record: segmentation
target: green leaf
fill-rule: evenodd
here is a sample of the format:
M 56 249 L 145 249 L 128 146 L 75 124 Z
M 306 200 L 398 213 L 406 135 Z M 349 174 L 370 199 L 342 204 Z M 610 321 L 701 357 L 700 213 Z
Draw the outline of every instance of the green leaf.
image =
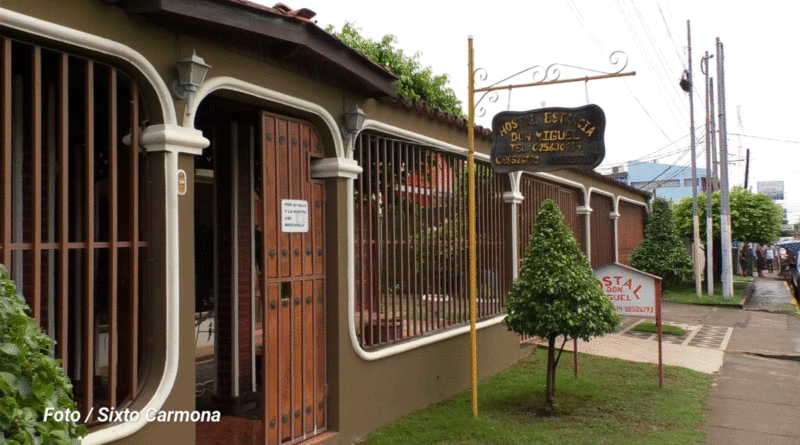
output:
M 72 398 L 72 384 L 57 361 L 50 357 L 53 353 L 54 340 L 40 331 L 35 321 L 29 314 L 29 308 L 22 297 L 16 293 L 16 285 L 8 279 L 8 273 L 4 266 L 0 265 L 0 397 L 0 444 L 77 443 L 77 439 L 85 435 L 87 430 L 72 423 L 41 422 L 46 407 L 75 410 L 76 406 Z
M 2 352 L 9 355 L 13 355 L 15 356 L 19 354 L 20 354 L 20 350 L 18 346 L 12 343 L 5 343 L 1 345 L 0 346 L 0 352 Z

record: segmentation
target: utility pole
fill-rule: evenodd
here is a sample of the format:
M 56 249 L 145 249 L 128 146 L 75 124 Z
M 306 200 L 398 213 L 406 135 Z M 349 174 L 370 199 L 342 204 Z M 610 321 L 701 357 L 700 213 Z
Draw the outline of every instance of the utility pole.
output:
M 699 216 L 697 200 L 696 148 L 695 147 L 695 133 L 694 118 L 693 95 L 692 66 L 691 38 L 690 23 L 691 21 L 687 20 L 688 58 L 688 69 L 686 72 L 688 79 L 688 88 L 686 88 L 686 84 L 682 82 L 682 88 L 689 94 L 690 110 L 690 128 L 691 150 L 692 194 L 693 228 L 693 259 L 695 271 L 695 281 L 696 293 L 698 298 L 702 297 L 702 266 L 700 262 Z
M 724 71 L 724 47 L 718 36 L 716 40 L 717 58 L 717 66 L 719 109 L 720 137 L 720 160 L 721 192 L 720 215 L 722 259 L 722 282 L 723 298 L 727 299 L 731 297 L 733 285 L 732 279 L 731 224 L 729 197 L 728 166 L 727 131 L 725 105 Z
M 742 121 L 741 110 L 741 104 L 737 108 L 738 134 L 737 138 L 738 140 L 738 151 L 736 159 L 740 160 L 742 156 L 742 141 L 741 137 L 744 132 Z M 744 189 L 747 190 L 748 188 L 748 184 L 749 156 L 749 149 L 747 149 L 747 159 L 745 164 L 744 177 Z
M 707 271 L 707 292 L 709 296 L 714 294 L 714 265 L 712 200 L 713 186 L 711 144 L 712 137 L 710 133 L 710 120 L 714 118 L 710 110 L 710 100 L 709 96 L 713 96 L 713 91 L 709 89 L 709 80 L 708 63 L 711 57 L 707 50 L 701 61 L 701 70 L 705 76 L 705 90 L 706 112 L 705 126 L 706 134 L 706 249 Z
M 714 81 L 712 76 L 709 80 L 709 87 L 710 105 L 709 114 L 710 116 L 712 153 L 713 175 L 713 179 L 712 190 L 716 191 L 720 189 L 719 183 L 718 166 L 717 146 L 716 139 L 717 132 L 715 114 L 714 87 Z
M 751 149 L 747 149 L 746 152 L 745 170 L 744 177 L 744 187 L 746 191 L 748 188 L 749 172 L 750 150 Z

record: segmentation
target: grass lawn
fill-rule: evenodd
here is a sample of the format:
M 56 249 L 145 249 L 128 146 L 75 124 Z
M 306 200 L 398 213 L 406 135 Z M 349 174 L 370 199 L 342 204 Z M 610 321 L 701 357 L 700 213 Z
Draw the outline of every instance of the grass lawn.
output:
M 657 333 L 657 327 L 656 323 L 648 322 L 643 322 L 637 324 L 629 330 L 634 331 L 652 333 Z M 662 324 L 662 333 L 665 334 L 678 336 L 682 336 L 686 334 L 685 330 L 679 327 L 666 324 Z
M 540 348 L 535 354 L 479 385 L 479 418 L 472 419 L 469 390 L 427 409 L 413 413 L 375 432 L 360 443 L 396 445 L 439 444 L 445 445 L 622 444 L 701 444 L 705 434 L 698 427 L 704 419 L 704 405 L 714 376 L 676 367 L 664 367 L 664 388 L 658 388 L 657 365 L 636 363 L 581 354 L 579 359 L 580 373 L 576 379 L 572 372 L 570 356 L 560 363 L 556 380 L 556 416 L 544 417 L 540 415 L 544 402 L 546 350 Z
M 787 304 L 783 304 L 781 307 L 781 313 L 782 313 L 800 318 L 800 310 L 795 305 L 788 303 Z
M 684 287 L 664 288 L 662 297 L 665 302 L 706 305 L 733 306 L 741 305 L 744 301 L 747 295 L 747 289 L 749 285 L 753 280 L 752 278 L 734 276 L 733 283 L 733 296 L 728 299 L 723 299 L 721 284 L 716 284 L 714 295 L 709 297 L 706 293 L 707 287 L 703 282 L 703 298 L 697 298 L 694 284 Z

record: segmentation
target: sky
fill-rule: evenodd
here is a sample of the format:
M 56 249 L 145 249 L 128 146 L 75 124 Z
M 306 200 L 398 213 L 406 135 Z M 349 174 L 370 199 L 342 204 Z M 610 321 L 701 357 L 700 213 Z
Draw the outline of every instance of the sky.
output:
M 486 74 L 486 81 L 476 81 L 476 87 L 487 86 L 530 67 L 541 66 L 511 79 L 501 85 L 531 83 L 541 79 L 542 69 L 556 63 L 562 80 L 620 71 L 622 65 L 611 65 L 610 56 L 620 50 L 628 57 L 624 72 L 636 72 L 636 76 L 526 88 L 500 92 L 493 103 L 486 96 L 478 106 L 476 123 L 490 129 L 492 116 L 501 111 L 526 111 L 544 107 L 576 107 L 591 103 L 599 105 L 606 113 L 605 160 L 596 170 L 604 174 L 613 167 L 644 161 L 691 166 L 690 97 L 677 85 L 688 65 L 687 21 L 690 21 L 696 156 L 697 168 L 706 168 L 705 77 L 699 64 L 706 51 L 710 54 L 709 75 L 718 87 L 716 38 L 724 44 L 724 73 L 730 187 L 744 185 L 746 149 L 750 150 L 748 186 L 753 192 L 760 181 L 784 181 L 785 199 L 777 202 L 787 209 L 790 224 L 800 220 L 800 117 L 796 104 L 800 96 L 795 78 L 798 72 L 796 40 L 800 2 L 765 0 L 758 2 L 703 0 L 626 0 L 480 1 L 427 1 L 409 0 L 377 6 L 374 0 L 282 0 L 293 9 L 308 8 L 317 14 L 312 20 L 324 28 L 331 24 L 339 31 L 346 21 L 355 24 L 362 36 L 376 40 L 389 33 L 397 37 L 396 47 L 410 55 L 419 52 L 422 67 L 430 66 L 434 74 L 446 74 L 466 113 L 467 96 L 468 37 L 473 36 L 475 68 Z M 271 6 L 275 3 L 256 1 Z

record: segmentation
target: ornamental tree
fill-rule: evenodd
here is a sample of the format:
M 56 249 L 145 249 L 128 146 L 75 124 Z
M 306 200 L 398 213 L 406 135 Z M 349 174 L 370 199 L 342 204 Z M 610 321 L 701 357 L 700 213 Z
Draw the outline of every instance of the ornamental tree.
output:
M 780 234 L 784 219 L 784 209 L 765 194 L 751 192 L 741 187 L 736 187 L 731 190 L 729 197 L 731 222 L 731 233 L 732 239 L 763 244 L 771 244 L 775 242 Z M 692 199 L 688 197 L 680 200 L 673 206 L 673 216 L 678 236 L 692 237 Z M 714 239 L 719 239 L 720 233 L 720 190 L 712 193 L 712 219 L 714 231 Z M 705 240 L 706 224 L 706 194 L 701 192 L 698 196 L 698 211 L 700 223 L 700 239 Z
M 87 431 L 83 426 L 77 427 L 73 421 L 56 421 L 52 413 L 76 412 L 77 408 L 72 398 L 72 385 L 58 361 L 51 357 L 55 341 L 40 331 L 34 319 L 28 315 L 29 309 L 23 298 L 17 294 L 15 283 L 9 279 L 7 269 L 0 264 L 0 444 L 78 444 L 78 438 L 85 435 Z M 50 409 L 49 416 L 44 415 Z
M 551 414 L 554 408 L 555 372 L 567 339 L 582 339 L 587 341 L 594 336 L 601 336 L 614 330 L 620 323 L 612 304 L 603 291 L 591 268 L 589 261 L 577 244 L 556 203 L 547 199 L 540 207 L 518 277 L 514 283 L 505 306 L 507 317 L 504 324 L 515 333 L 545 338 L 548 343 L 547 379 L 545 395 L 545 413 Z M 560 335 L 564 338 L 556 358 L 556 340 Z
M 651 205 L 652 209 L 645 228 L 645 237 L 632 253 L 629 260 L 632 267 L 661 277 L 663 285 L 668 286 L 688 283 L 692 279 L 693 273 L 693 265 L 688 252 L 675 229 L 670 203 L 662 198 L 656 198 Z

